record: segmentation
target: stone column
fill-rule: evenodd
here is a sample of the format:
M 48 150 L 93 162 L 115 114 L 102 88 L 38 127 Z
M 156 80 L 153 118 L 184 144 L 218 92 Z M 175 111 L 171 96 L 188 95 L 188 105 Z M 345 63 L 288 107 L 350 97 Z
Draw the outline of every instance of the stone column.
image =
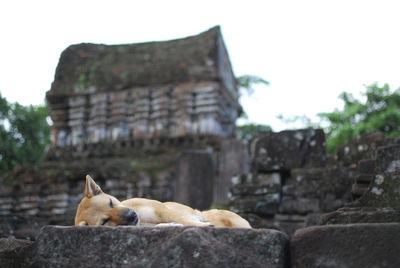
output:
M 210 208 L 213 201 L 213 184 L 215 172 L 215 163 L 213 153 L 206 150 L 188 150 L 183 152 L 177 163 L 176 180 L 174 190 L 174 201 L 179 202 L 197 209 L 203 210 Z

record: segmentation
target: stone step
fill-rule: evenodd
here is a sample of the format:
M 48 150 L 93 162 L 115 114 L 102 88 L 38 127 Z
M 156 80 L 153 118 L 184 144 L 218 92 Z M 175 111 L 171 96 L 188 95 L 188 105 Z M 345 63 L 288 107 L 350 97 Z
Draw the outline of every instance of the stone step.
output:
M 361 224 L 339 225 L 316 226 L 303 229 L 297 230 L 291 242 L 291 253 L 292 267 L 350 267 L 354 268 L 375 267 L 400 267 L 400 245 L 399 241 L 400 223 L 382 223 L 380 224 Z
M 355 182 L 361 183 L 365 183 L 363 184 L 369 183 L 374 179 L 374 175 L 372 174 L 361 174 L 357 175 L 355 179 L 357 181 Z

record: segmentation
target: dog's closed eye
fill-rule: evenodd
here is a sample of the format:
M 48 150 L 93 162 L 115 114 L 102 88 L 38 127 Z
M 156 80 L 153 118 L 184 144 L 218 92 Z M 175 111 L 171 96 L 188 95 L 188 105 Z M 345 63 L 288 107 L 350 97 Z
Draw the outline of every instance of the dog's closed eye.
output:
M 109 205 L 112 209 L 114 206 L 114 205 L 111 198 L 110 199 Z
M 101 225 L 103 225 L 107 224 L 110 219 L 111 218 L 107 218 L 103 219 L 103 221 Z

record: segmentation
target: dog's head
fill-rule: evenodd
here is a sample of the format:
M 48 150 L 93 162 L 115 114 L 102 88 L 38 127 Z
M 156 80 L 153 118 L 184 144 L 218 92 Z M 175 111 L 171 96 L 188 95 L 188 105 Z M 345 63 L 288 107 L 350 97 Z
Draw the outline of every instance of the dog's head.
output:
M 106 225 L 110 226 L 123 225 L 137 225 L 139 220 L 138 216 L 134 210 L 123 205 L 119 200 L 112 196 L 104 193 L 101 189 L 89 175 L 86 176 L 85 196 L 81 201 L 77 209 L 77 212 L 75 218 L 75 225 Z

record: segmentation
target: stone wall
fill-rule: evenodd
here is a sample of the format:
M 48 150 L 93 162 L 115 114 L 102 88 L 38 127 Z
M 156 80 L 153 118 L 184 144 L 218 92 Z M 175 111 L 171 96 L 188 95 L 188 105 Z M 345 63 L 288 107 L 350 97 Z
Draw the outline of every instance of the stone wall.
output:
M 359 198 L 369 188 L 373 175 L 369 174 L 373 171 L 376 157 L 376 149 L 381 146 L 399 143 L 397 139 L 386 139 L 382 133 L 373 133 L 359 137 L 340 147 L 337 154 L 329 156 L 325 155 L 325 138 L 322 130 L 303 130 L 285 131 L 277 133 L 267 133 L 257 140 L 252 147 L 252 169 L 250 173 L 233 178 L 234 185 L 231 191 L 231 199 L 230 208 L 246 217 L 256 227 L 264 227 L 280 229 L 292 235 L 296 229 L 316 224 L 320 214 L 334 211 Z
M 149 139 L 154 143 L 162 143 L 169 139 L 190 136 L 215 136 L 226 137 L 233 136 L 235 129 L 235 121 L 238 115 L 238 106 L 236 100 L 218 82 L 208 82 L 186 83 L 146 87 L 135 87 L 122 90 L 107 92 L 96 92 L 78 93 L 61 98 L 50 90 L 47 96 L 50 103 L 50 114 L 54 123 L 53 130 L 53 143 L 56 147 L 77 146 L 82 151 L 101 142 L 112 142 L 139 143 Z M 64 103 L 56 102 L 60 100 Z
M 78 203 L 83 196 L 85 181 L 85 174 L 90 174 L 101 186 L 104 191 L 122 200 L 133 197 L 147 197 L 165 201 L 174 199 L 174 181 L 176 170 L 175 164 L 179 154 L 169 154 L 129 157 L 119 157 L 99 159 L 80 159 L 67 162 L 44 162 L 40 167 L 31 167 L 27 166 L 21 167 L 8 177 L 3 178 L 0 194 L 0 237 L 12 236 L 25 239 L 34 239 L 41 226 L 48 224 L 72 225 Z
M 105 155 L 101 158 L 67 158 L 63 161 L 45 161 L 39 167 L 27 166 L 19 167 L 10 176 L 0 178 L 0 237 L 15 237 L 25 239 L 35 239 L 40 227 L 48 224 L 67 225 L 72 225 L 78 203 L 83 196 L 85 179 L 86 174 L 90 174 L 106 193 L 110 194 L 121 200 L 136 197 L 150 198 L 162 201 L 178 201 L 199 209 L 207 209 L 218 200 L 227 200 L 227 190 L 224 192 L 217 188 L 221 183 L 217 178 L 222 174 L 227 178 L 242 172 L 241 166 L 245 160 L 237 161 L 222 168 L 218 164 L 222 162 L 220 157 L 226 157 L 224 153 L 193 146 L 191 150 L 171 148 L 167 151 L 136 152 L 117 155 Z M 230 184 L 225 184 L 226 190 Z M 224 170 L 220 175 L 219 170 Z

